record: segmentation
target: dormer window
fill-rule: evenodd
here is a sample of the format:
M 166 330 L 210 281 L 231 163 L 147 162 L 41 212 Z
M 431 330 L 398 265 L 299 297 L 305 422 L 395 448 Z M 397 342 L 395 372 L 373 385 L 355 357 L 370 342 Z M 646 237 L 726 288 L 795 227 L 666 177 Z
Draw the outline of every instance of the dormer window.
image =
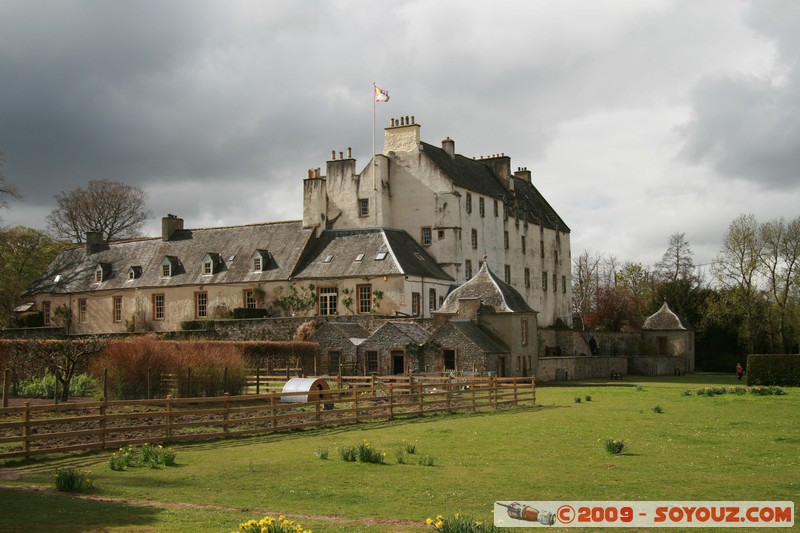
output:
M 141 277 L 142 271 L 142 267 L 140 266 L 131 266 L 128 271 L 128 281 L 132 280 L 137 279 Z
M 161 277 L 172 277 L 178 273 L 178 268 L 180 264 L 176 256 L 165 256 L 161 263 Z
M 220 254 L 208 252 L 203 258 L 202 263 L 202 275 L 212 275 L 217 273 L 221 270 L 222 262 L 222 258 Z
M 269 266 L 272 258 L 271 253 L 266 250 L 260 249 L 255 251 L 251 257 L 251 264 L 253 272 L 258 272 L 266 270 Z
M 95 270 L 95 283 L 99 283 L 103 282 L 107 280 L 111 277 L 112 269 L 111 264 L 107 263 L 99 263 Z

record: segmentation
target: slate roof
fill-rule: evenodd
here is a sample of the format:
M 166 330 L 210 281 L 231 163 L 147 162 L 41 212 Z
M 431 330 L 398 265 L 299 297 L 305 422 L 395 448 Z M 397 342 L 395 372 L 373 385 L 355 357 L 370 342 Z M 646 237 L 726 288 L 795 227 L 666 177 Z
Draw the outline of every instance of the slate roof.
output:
M 464 320 L 452 320 L 447 323 L 457 330 L 486 353 L 509 353 L 510 350 L 507 344 L 499 338 L 481 327 L 472 321 Z
M 383 345 L 382 339 L 391 334 L 384 330 L 394 330 L 411 342 L 420 345 L 424 344 L 430 338 L 430 334 L 418 325 L 414 323 L 395 321 L 386 321 L 371 334 L 369 339 L 364 344 L 364 346 L 371 346 L 376 344 Z
M 686 328 L 682 324 L 680 319 L 669 307 L 666 301 L 665 301 L 660 309 L 655 313 L 646 319 L 642 327 L 645 330 L 685 330 Z
M 515 195 L 521 209 L 527 212 L 528 221 L 535 224 L 551 229 L 569 233 L 570 229 L 534 185 L 525 179 L 519 178 L 512 178 L 514 182 Z
M 372 277 L 386 275 L 410 275 L 451 281 L 453 280 L 419 244 L 404 231 L 385 228 L 368 228 L 347 230 L 325 230 L 313 243 L 292 276 L 298 279 L 315 279 L 357 277 Z M 385 253 L 384 259 L 377 259 L 381 253 Z M 358 261 L 359 254 L 363 254 L 362 259 Z
M 330 334 L 325 331 L 331 329 L 335 331 L 344 338 L 348 339 L 353 345 L 358 345 L 369 337 L 369 332 L 359 324 L 355 323 L 335 322 L 324 322 L 310 338 L 310 339 L 318 342 Z
M 303 229 L 301 221 L 291 221 L 216 228 L 177 230 L 169 241 L 163 241 L 160 237 L 113 242 L 102 245 L 96 253 L 88 255 L 84 245 L 62 252 L 49 266 L 43 275 L 31 285 L 26 293 L 65 293 L 140 287 L 160 287 L 241 282 L 256 282 L 288 279 L 312 236 L 312 230 Z M 250 258 L 256 249 L 268 250 L 273 258 L 258 272 L 252 271 Z M 209 253 L 219 254 L 218 272 L 211 275 L 203 275 L 202 260 Z M 111 265 L 110 277 L 99 283 L 95 283 L 95 271 L 99 263 Z M 175 257 L 173 275 L 168 277 L 161 276 L 161 262 L 168 257 Z M 141 275 L 129 280 L 128 272 L 133 267 L 141 267 Z
M 489 167 L 478 160 L 473 159 L 457 154 L 452 158 L 443 149 L 421 141 L 422 151 L 451 178 L 456 186 L 491 197 L 502 198 L 508 193 L 505 188 Z
M 482 309 L 497 313 L 508 312 L 535 313 L 518 291 L 495 276 L 489 268 L 487 262 L 484 262 L 479 271 L 475 276 L 451 292 L 445 299 L 437 313 L 456 314 L 459 309 L 459 298 L 476 298 L 480 300 Z
M 489 166 L 480 161 L 457 154 L 452 158 L 441 148 L 422 142 L 422 151 L 446 174 L 451 178 L 456 186 L 491 197 L 517 202 L 521 211 L 528 217 L 528 221 L 548 228 L 569 233 L 570 229 L 534 185 L 525 179 L 512 177 L 514 185 L 514 194 L 507 191 L 500 180 Z

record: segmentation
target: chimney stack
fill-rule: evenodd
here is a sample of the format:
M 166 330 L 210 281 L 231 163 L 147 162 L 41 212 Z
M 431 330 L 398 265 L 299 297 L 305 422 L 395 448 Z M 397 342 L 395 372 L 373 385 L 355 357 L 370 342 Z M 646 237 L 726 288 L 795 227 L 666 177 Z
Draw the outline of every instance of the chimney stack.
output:
M 85 236 L 86 244 L 86 251 L 87 255 L 91 255 L 97 253 L 100 249 L 103 243 L 104 243 L 103 239 L 102 232 L 94 230 L 87 231 Z
M 455 159 L 455 142 L 449 136 L 444 140 L 442 142 L 442 147 L 445 152 L 449 155 L 451 159 Z
M 530 183 L 532 182 L 532 176 L 531 171 L 526 168 L 528 167 L 518 167 L 518 170 L 514 172 L 514 176 L 522 179 Z
M 167 216 L 162 218 L 162 241 L 167 242 L 172 238 L 176 231 L 183 230 L 184 228 L 184 223 L 183 219 L 169 213 Z

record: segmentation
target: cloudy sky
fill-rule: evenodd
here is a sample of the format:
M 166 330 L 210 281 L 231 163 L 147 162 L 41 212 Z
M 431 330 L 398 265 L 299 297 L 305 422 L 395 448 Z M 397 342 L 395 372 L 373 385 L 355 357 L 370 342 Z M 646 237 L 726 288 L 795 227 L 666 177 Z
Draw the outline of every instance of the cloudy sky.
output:
M 90 179 L 116 179 L 146 189 L 153 217 L 145 233 L 157 235 L 164 213 L 180 214 L 189 228 L 302 218 L 302 182 L 309 168 L 323 167 L 331 152 L 351 147 L 361 169 L 372 152 L 372 82 L 390 90 L 391 101 L 377 106 L 378 151 L 382 151 L 382 130 L 393 116 L 415 115 L 424 141 L 438 145 L 447 135 L 456 140 L 456 151 L 470 157 L 502 152 L 533 171 L 534 182 L 572 229 L 573 257 L 585 250 L 652 265 L 665 251 L 671 233 L 684 232 L 699 264 L 708 263 L 719 250 L 723 232 L 738 214 L 753 213 L 761 220 L 800 215 L 800 3 L 794 0 L 578 1 L 501 0 L 294 1 L 69 1 L 1 0 L 0 5 L 0 147 L 5 153 L 4 175 L 19 186 L 25 198 L 2 213 L 3 223 L 43 228 L 57 193 L 84 186 Z

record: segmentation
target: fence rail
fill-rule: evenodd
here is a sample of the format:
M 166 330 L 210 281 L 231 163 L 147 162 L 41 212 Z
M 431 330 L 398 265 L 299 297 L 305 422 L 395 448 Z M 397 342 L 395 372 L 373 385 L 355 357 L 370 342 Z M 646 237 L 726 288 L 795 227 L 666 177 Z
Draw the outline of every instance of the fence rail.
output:
M 372 420 L 445 412 L 469 411 L 521 404 L 535 405 L 535 378 L 414 377 L 362 378 L 344 377 L 332 381 L 331 390 L 286 393 L 276 392 L 254 395 L 190 398 L 175 398 L 123 401 L 96 401 L 32 406 L 29 402 L 21 406 L 0 408 L 0 459 L 5 459 L 71 451 L 98 450 L 142 443 L 162 443 L 223 438 L 347 424 Z M 308 403 L 286 403 L 285 397 L 308 394 Z

